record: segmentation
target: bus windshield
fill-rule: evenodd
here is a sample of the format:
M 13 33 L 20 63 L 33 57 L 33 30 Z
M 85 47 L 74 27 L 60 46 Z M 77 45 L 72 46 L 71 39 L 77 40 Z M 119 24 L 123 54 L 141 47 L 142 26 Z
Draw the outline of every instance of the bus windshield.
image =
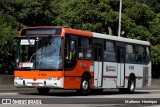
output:
M 49 36 L 47 37 L 38 37 L 33 39 L 29 38 L 24 39 L 20 39 L 19 42 L 18 52 L 16 56 L 16 68 L 19 69 L 52 69 L 56 70 L 58 69 L 62 69 L 62 56 L 61 52 L 62 42 L 62 38 L 60 37 L 53 37 Z

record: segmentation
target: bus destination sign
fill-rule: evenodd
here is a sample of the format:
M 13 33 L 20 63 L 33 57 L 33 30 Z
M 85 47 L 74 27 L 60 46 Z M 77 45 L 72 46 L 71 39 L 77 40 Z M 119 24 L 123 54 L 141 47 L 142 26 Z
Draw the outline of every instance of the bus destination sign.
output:
M 61 33 L 61 28 L 31 28 L 27 29 L 22 29 L 21 34 L 21 36 L 30 35 L 28 36 L 41 35 L 60 35 Z

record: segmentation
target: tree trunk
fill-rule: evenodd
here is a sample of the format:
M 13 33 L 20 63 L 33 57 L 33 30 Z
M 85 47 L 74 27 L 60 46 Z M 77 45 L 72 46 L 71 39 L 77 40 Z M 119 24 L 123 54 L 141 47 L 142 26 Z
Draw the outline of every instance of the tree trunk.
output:
M 110 26 L 108 26 L 108 29 L 109 35 L 112 35 L 112 30 Z
M 105 22 L 101 24 L 105 25 L 103 26 L 105 27 L 105 31 L 110 35 L 113 35 L 112 29 L 110 25 Z

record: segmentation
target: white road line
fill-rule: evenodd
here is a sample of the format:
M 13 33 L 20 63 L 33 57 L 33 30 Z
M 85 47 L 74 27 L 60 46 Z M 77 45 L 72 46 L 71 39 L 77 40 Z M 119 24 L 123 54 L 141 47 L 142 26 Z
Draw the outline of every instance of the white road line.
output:
M 0 93 L 0 95 L 18 95 L 18 93 L 14 92 L 10 93 L 6 92 L 8 93 Z
M 145 92 L 160 92 L 160 90 L 135 90 L 136 93 L 137 91 L 140 92 L 144 91 Z

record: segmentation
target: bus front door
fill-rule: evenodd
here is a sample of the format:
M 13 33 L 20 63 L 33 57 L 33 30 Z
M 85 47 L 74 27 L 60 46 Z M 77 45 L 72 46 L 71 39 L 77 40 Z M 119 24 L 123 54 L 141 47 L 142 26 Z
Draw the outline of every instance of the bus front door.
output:
M 94 65 L 94 87 L 102 87 L 102 45 L 98 44 L 97 44 L 95 45 L 94 46 L 94 62 L 95 60 Z
M 124 64 L 125 58 L 125 48 L 120 46 L 117 46 L 116 50 L 117 48 L 117 87 L 124 87 L 125 79 L 124 80 L 125 74 L 125 62 Z

